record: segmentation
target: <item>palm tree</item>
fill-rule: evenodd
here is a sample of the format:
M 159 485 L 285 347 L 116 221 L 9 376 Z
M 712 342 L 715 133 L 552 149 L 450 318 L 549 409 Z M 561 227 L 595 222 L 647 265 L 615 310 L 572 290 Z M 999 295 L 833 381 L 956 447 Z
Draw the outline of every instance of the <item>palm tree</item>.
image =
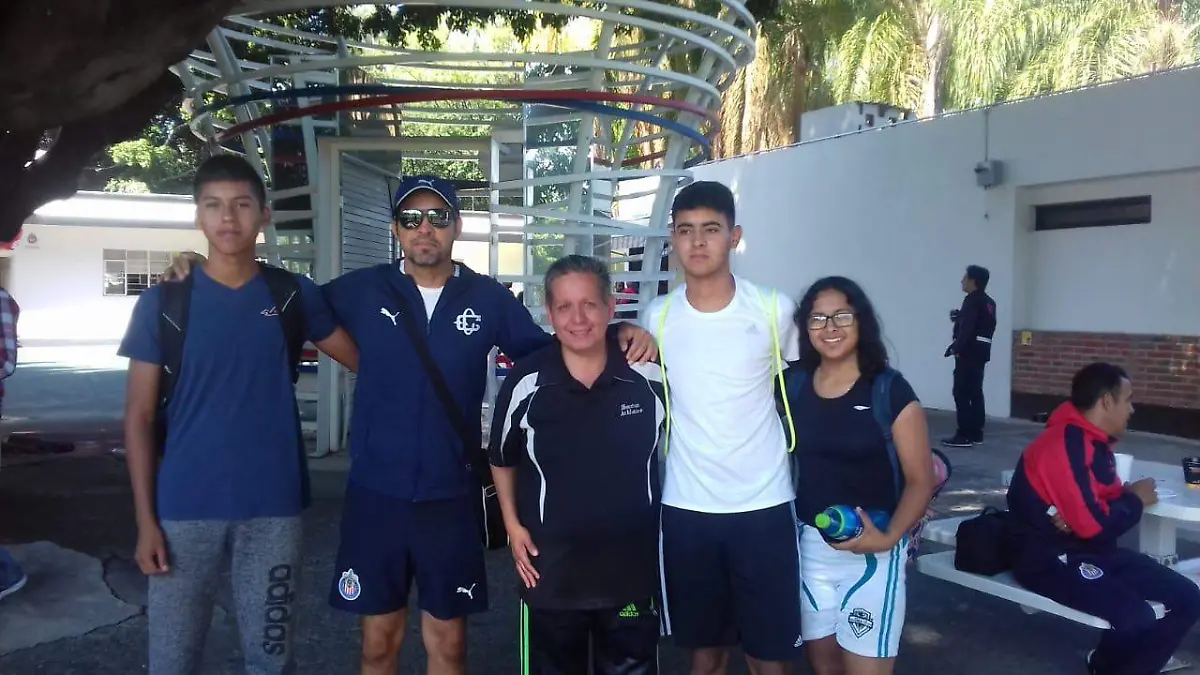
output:
M 1103 82 L 1194 62 L 1197 54 L 1196 20 L 1200 3 L 1181 0 L 851 0 L 858 17 L 851 29 L 840 37 L 827 57 L 832 64 L 832 89 L 839 100 L 875 100 L 913 109 L 925 117 L 945 110 L 973 106 Z
M 798 119 L 806 108 L 828 105 L 835 102 L 826 81 L 824 58 L 831 39 L 847 31 L 854 19 L 852 3 L 841 0 L 782 0 L 771 19 L 760 22 L 755 61 L 737 74 L 725 96 L 721 112 L 722 128 L 714 146 L 715 155 L 723 157 L 789 144 L 798 141 Z

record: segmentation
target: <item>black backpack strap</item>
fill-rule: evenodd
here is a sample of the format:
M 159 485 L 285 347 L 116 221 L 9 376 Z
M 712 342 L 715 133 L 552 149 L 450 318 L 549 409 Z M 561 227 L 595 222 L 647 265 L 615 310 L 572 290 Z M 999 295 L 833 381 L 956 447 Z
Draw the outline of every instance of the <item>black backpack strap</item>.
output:
M 177 384 L 182 366 L 184 346 L 187 331 L 193 279 L 190 275 L 182 280 L 162 282 L 160 287 L 158 324 L 161 371 L 159 386 L 159 403 L 155 421 L 158 450 L 161 454 L 165 449 L 167 410 Z
M 260 262 L 260 269 L 274 304 L 284 335 L 291 377 L 293 384 L 298 381 L 300 363 L 303 347 L 306 342 L 306 320 L 301 293 L 300 283 L 290 271 Z M 302 509 L 311 505 L 311 483 L 308 465 L 308 458 L 302 430 L 298 403 L 293 397 L 295 427 L 301 470 L 300 476 L 301 502 Z
M 301 296 L 301 287 L 293 274 L 287 270 L 260 262 L 261 270 L 279 316 L 285 336 L 289 364 L 293 383 L 298 382 L 299 372 L 298 368 L 302 357 L 303 346 L 306 342 L 306 321 Z
M 884 438 L 893 474 L 893 480 L 897 499 L 900 498 L 903 487 L 903 475 L 897 451 L 894 443 L 892 430 L 893 418 L 893 412 L 891 408 L 891 385 L 897 373 L 894 369 L 887 367 L 876 376 L 872 383 L 872 411 L 877 423 Z
M 800 395 L 808 380 L 808 373 L 800 363 L 793 363 L 784 372 L 784 389 L 779 393 L 780 399 L 787 398 L 794 410 Z M 777 404 L 781 417 L 785 414 L 781 400 Z M 787 438 L 788 443 L 798 449 L 797 441 L 792 438 Z M 785 422 L 784 427 L 785 437 L 789 436 L 788 426 Z

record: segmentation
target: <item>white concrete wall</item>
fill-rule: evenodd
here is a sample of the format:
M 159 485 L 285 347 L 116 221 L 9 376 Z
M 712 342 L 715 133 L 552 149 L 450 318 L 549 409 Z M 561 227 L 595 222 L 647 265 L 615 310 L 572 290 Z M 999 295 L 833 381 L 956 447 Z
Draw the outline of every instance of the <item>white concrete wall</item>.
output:
M 1011 373 L 1011 330 L 1028 327 L 1104 331 L 1135 316 L 1139 332 L 1198 331 L 1196 306 L 1196 184 L 1190 175 L 1167 173 L 1200 168 L 1200 127 L 1185 122 L 1181 112 L 1200 108 L 1200 69 L 1190 69 L 1029 101 L 819 141 L 696 167 L 696 178 L 727 181 L 738 196 L 738 220 L 745 229 L 745 248 L 735 259 L 736 272 L 797 296 L 820 275 L 843 274 L 861 282 L 880 312 L 893 357 L 927 406 L 952 409 L 950 360 L 941 358 L 951 330 L 947 312 L 961 303 L 959 281 L 967 264 L 980 264 L 992 270 L 990 292 L 999 306 L 997 337 L 985 385 L 990 415 L 1008 415 Z M 1104 185 L 1043 187 L 1112 177 L 1134 177 L 1155 189 L 1154 223 L 1126 234 L 1115 228 L 1031 233 L 1030 203 L 1103 189 Z M 987 157 L 1004 163 L 1003 183 L 986 191 L 976 186 L 972 167 Z M 1080 247 L 1110 264 L 1107 270 L 1082 256 L 1066 256 Z M 1097 285 L 1079 281 L 1099 275 L 1113 277 Z M 1122 286 L 1110 301 L 1092 296 Z M 1166 308 L 1191 314 L 1185 318 L 1164 316 Z
M 1029 289 L 1037 289 L 1024 298 L 1025 312 L 1019 327 L 1036 330 L 1191 335 L 1200 334 L 1200 218 L 1200 171 L 1178 172 L 1027 188 L 1019 196 L 1020 232 L 1030 240 L 1027 257 L 1017 262 L 1019 270 L 1023 262 Z M 1141 195 L 1151 195 L 1152 222 L 1145 224 L 1049 231 L 1032 231 L 1034 205 Z
M 103 249 L 167 251 L 207 251 L 207 244 L 200 230 L 89 226 L 67 226 L 26 224 L 22 239 L 13 252 L 8 289 L 22 308 L 17 331 L 22 340 L 48 340 L 119 341 L 124 334 L 136 297 L 107 297 L 103 295 Z M 36 239 L 36 244 L 28 244 L 31 233 Z

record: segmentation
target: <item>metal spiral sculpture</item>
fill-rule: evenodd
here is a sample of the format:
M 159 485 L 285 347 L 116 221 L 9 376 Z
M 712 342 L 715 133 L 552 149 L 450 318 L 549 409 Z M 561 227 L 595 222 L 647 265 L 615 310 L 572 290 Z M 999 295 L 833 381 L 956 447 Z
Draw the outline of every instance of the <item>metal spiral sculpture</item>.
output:
M 233 14 L 207 36 L 207 50 L 197 50 L 173 69 L 185 85 L 192 130 L 212 146 L 243 154 L 257 164 L 269 187 L 275 218 L 265 234 L 264 256 L 275 262 L 311 263 L 321 247 L 341 245 L 320 238 L 321 200 L 338 198 L 318 189 L 318 138 L 328 136 L 412 140 L 402 153 L 382 141 L 374 164 L 394 176 L 405 161 L 477 162 L 484 181 L 459 181 L 460 193 L 490 213 L 491 273 L 500 280 L 523 283 L 527 307 L 540 318 L 540 282 L 545 259 L 568 253 L 591 254 L 611 263 L 616 282 L 623 282 L 622 317 L 637 315 L 673 275 L 660 265 L 666 252 L 670 200 L 681 183 L 690 180 L 688 167 L 708 158 L 723 93 L 737 71 L 753 58 L 756 22 L 740 0 L 610 0 L 597 8 L 544 0 L 438 0 L 437 6 L 527 12 L 595 21 L 595 47 L 584 51 L 495 53 L 416 50 L 289 29 L 271 21 L 272 15 L 348 1 L 244 0 Z M 498 274 L 498 245 L 515 241 L 548 255 L 526 255 L 522 274 Z M 251 45 L 266 46 L 273 54 L 260 62 L 237 58 Z M 440 130 L 438 136 L 405 133 L 413 125 Z M 320 283 L 339 270 L 318 270 Z

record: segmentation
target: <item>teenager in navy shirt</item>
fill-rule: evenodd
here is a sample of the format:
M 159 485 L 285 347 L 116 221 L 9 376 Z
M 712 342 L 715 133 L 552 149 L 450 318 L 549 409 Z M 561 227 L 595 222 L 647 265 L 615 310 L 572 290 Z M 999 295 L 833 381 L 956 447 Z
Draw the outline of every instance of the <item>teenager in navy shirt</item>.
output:
M 150 675 L 195 673 L 210 622 L 214 593 L 223 570 L 230 570 L 247 672 L 256 675 L 295 672 L 292 643 L 297 607 L 294 601 L 301 564 L 301 512 L 306 481 L 288 352 L 279 314 L 255 256 L 255 239 L 269 218 L 263 182 L 242 158 L 221 154 L 200 165 L 195 178 L 196 223 L 209 241 L 210 258 L 194 271 L 183 363 L 167 412 L 170 421 L 160 464 L 154 433 L 164 355 L 159 327 L 164 287 L 153 287 L 139 297 L 119 353 L 129 359 L 125 432 L 138 524 L 137 563 L 149 579 Z M 297 275 L 308 338 L 329 355 L 355 368 L 357 352 L 347 333 L 338 329 L 317 285 Z
M 351 468 L 345 498 L 340 545 L 329 598 L 334 607 L 363 617 L 362 674 L 394 674 L 408 621 L 409 591 L 415 580 L 420 597 L 422 635 L 431 673 L 459 673 L 465 668 L 466 615 L 488 609 L 483 551 L 475 513 L 480 489 L 468 463 L 469 457 L 433 389 L 405 327 L 403 313 L 408 313 L 426 338 L 432 355 L 465 419 L 479 420 L 486 386 L 488 355 L 494 346 L 516 360 L 554 342 L 554 338 L 537 325 L 527 309 L 501 283 L 451 260 L 453 245 L 463 226 L 454 185 L 430 175 L 404 178 L 394 199 L 393 230 L 403 252 L 403 260 L 349 272 L 323 286 L 338 323 L 352 335 L 361 353 L 350 431 Z M 628 359 L 643 362 L 657 354 L 650 335 L 636 326 L 621 323 L 619 336 Z M 481 424 L 468 425 L 476 447 L 482 448 Z M 183 273 L 188 263 L 177 259 L 174 271 Z

